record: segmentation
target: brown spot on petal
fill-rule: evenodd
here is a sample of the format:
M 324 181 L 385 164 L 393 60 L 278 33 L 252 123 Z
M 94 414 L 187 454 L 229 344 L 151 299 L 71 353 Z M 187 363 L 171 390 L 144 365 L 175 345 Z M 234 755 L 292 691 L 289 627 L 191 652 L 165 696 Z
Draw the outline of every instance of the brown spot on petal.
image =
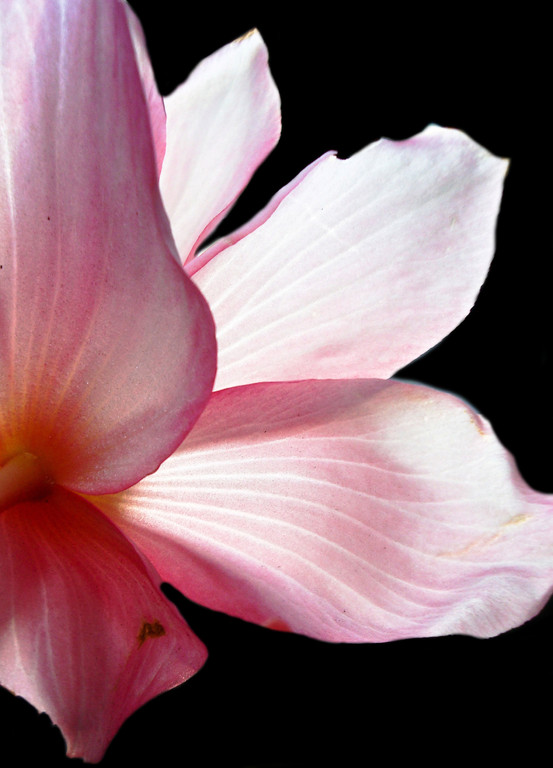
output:
M 155 620 L 152 623 L 144 621 L 139 632 L 137 637 L 140 648 L 146 639 L 160 637 L 166 634 L 164 627 L 159 621 Z

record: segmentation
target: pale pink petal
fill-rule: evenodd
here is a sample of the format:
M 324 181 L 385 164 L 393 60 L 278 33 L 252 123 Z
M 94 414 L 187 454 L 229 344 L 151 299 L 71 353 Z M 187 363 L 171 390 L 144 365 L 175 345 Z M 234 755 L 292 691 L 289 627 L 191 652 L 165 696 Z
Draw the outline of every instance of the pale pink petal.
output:
M 266 222 L 288 194 L 299 185 L 304 178 L 312 171 L 314 167 L 336 153 L 328 152 L 308 166 L 289 183 L 279 190 L 262 210 L 242 226 L 229 234 L 218 239 L 186 263 L 185 270 L 188 275 L 192 276 L 221 251 L 236 243 Z
M 156 473 L 122 494 L 99 501 L 105 510 L 154 563 L 162 577 L 199 603 L 247 620 L 332 641 L 379 641 L 454 633 L 491 636 L 518 625 L 540 611 L 553 586 L 553 498 L 534 493 L 522 481 L 510 457 L 481 418 L 455 397 L 425 387 L 388 380 L 351 380 L 259 384 L 216 392 L 185 443 Z
M 158 177 L 161 171 L 165 154 L 166 144 L 166 118 L 163 100 L 158 91 L 155 76 L 151 64 L 144 34 L 140 22 L 130 7 L 125 3 L 128 21 L 140 76 L 143 84 L 144 94 L 149 113 Z
M 185 681 L 201 667 L 207 655 L 203 646 L 159 589 L 160 579 L 123 536 L 99 511 L 80 497 L 56 488 L 47 500 L 15 506 L 0 515 L 0 561 L 2 565 L 0 612 L 0 683 L 29 701 L 40 711 L 45 711 L 62 730 L 71 757 L 81 757 L 90 762 L 98 761 L 123 721 L 149 699 Z
M 382 139 L 346 161 L 330 156 L 315 164 L 260 226 L 207 262 L 193 275 L 215 317 L 219 349 L 216 389 L 261 381 L 315 378 L 387 377 L 440 341 L 468 314 L 485 277 L 494 251 L 494 230 L 506 165 L 460 132 L 431 126 L 414 138 L 399 143 Z
M 32 0 L 3 6 L 0 48 L 2 75 L 0 82 L 0 184 L 3 202 L 0 211 L 2 250 L 0 276 L 0 461 L 23 450 L 39 456 L 54 479 L 72 489 L 93 492 L 113 491 L 129 485 L 154 469 L 181 441 L 209 397 L 215 366 L 215 342 L 211 316 L 203 299 L 175 261 L 167 236 L 167 222 L 158 192 L 149 121 L 123 5 L 116 0 Z
M 267 51 L 259 33 L 254 30 L 229 44 L 201 62 L 193 71 L 186 82 L 165 100 L 167 115 L 167 148 L 160 180 L 162 195 L 182 261 L 192 258 L 198 245 L 226 214 L 257 168 L 277 143 L 280 133 L 280 102 L 278 92 L 268 69 Z

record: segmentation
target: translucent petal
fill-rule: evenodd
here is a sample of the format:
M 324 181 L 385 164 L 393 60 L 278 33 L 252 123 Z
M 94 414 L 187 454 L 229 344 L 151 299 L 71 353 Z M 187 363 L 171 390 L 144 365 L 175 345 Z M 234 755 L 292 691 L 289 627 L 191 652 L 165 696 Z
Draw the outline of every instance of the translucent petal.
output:
M 374 642 L 457 633 L 488 637 L 519 625 L 537 613 L 550 595 L 553 573 L 553 498 L 536 493 L 524 484 L 511 459 L 483 420 L 456 397 L 423 387 L 389 380 L 357 380 L 260 384 L 216 392 L 190 436 L 157 473 L 125 492 L 100 501 L 104 509 L 143 550 L 167 580 L 197 602 L 253 622 L 287 629 L 325 640 Z

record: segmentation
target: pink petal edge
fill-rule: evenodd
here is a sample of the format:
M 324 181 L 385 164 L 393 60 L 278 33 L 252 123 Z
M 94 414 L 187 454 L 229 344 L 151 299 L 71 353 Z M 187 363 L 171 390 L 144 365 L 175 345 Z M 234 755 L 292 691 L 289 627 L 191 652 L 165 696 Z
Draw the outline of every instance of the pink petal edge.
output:
M 127 14 L 129 29 L 135 52 L 138 69 L 143 86 L 145 100 L 148 108 L 158 176 L 161 172 L 166 148 L 166 117 L 163 99 L 158 91 L 155 77 L 150 60 L 143 30 L 139 20 L 130 7 L 125 3 L 124 7 Z

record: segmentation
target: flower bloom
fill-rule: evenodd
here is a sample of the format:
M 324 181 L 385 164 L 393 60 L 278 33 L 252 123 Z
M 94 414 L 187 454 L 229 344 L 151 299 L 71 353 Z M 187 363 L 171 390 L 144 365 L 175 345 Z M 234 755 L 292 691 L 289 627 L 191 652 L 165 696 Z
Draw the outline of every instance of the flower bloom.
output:
M 1 235 L 0 334 L 0 682 L 51 716 L 64 732 L 70 755 L 97 762 L 124 719 L 145 701 L 192 676 L 205 661 L 205 649 L 158 587 L 168 580 L 194 601 L 253 622 L 333 641 L 367 642 L 452 633 L 492 636 L 527 620 L 541 608 L 552 590 L 551 499 L 528 488 L 484 419 L 448 393 L 388 379 L 394 372 L 441 340 L 468 314 L 489 267 L 505 165 L 459 132 L 432 127 L 406 142 L 379 141 L 346 161 L 326 154 L 301 173 L 243 228 L 197 253 L 276 142 L 280 128 L 279 101 L 260 34 L 251 33 L 206 59 L 163 105 L 155 86 L 139 24 L 120 0 L 23 0 L 2 4 L 0 102 Z

